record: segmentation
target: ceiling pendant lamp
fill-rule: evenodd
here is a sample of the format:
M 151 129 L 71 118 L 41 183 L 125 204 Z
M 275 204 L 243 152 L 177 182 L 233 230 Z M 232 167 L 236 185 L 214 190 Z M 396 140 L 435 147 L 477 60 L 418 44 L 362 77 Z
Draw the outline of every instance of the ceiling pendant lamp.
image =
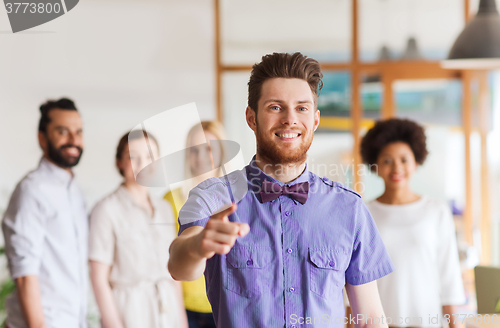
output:
M 470 20 L 458 37 L 450 50 L 447 60 L 441 62 L 442 68 L 457 69 L 491 69 L 500 68 L 500 17 L 496 5 L 495 0 L 480 0 L 479 8 L 478 12 L 474 18 Z
M 379 56 L 378 60 L 381 61 L 389 61 L 392 59 L 392 55 L 390 50 L 387 45 L 383 45 L 380 49 L 379 52 Z
M 417 41 L 415 37 L 409 37 L 407 42 L 407 46 L 403 55 L 401 58 L 403 60 L 420 60 L 423 58 L 418 47 Z

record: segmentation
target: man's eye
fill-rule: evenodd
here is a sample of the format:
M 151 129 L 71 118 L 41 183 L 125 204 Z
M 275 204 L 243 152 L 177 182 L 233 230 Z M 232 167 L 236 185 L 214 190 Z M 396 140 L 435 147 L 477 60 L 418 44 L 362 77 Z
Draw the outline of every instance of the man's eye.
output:
M 306 111 L 309 109 L 306 107 L 299 107 L 298 110 L 301 111 Z
M 280 109 L 279 106 L 271 106 L 271 109 L 275 110 L 279 110 Z

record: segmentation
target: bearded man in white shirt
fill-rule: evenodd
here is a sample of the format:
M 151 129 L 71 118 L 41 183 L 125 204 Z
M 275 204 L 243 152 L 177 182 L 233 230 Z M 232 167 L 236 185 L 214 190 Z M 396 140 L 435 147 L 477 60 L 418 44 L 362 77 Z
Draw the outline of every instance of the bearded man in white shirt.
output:
M 38 137 L 43 156 L 37 168 L 22 179 L 14 190 L 2 221 L 2 227 L 10 273 L 16 285 L 16 291 L 6 299 L 7 318 L 6 325 L 10 328 L 67 328 L 71 327 L 86 328 L 86 315 L 88 284 L 87 254 L 88 218 L 82 193 L 76 183 L 72 169 L 79 161 L 83 151 L 82 121 L 74 103 L 69 99 L 63 98 L 56 101 L 48 101 L 40 106 L 41 114 Z

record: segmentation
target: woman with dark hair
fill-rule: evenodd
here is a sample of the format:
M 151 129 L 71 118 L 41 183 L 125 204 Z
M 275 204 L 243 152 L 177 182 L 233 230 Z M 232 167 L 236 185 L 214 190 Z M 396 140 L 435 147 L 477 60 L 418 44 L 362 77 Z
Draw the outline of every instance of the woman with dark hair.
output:
M 150 197 L 147 188 L 136 183 L 136 175 L 152 162 L 150 151 L 158 158 L 158 143 L 151 134 L 145 135 L 143 130 L 134 130 L 122 137 L 118 145 L 116 155 L 116 165 L 124 180 L 118 189 L 97 203 L 91 214 L 89 238 L 89 255 L 92 283 L 97 303 L 100 310 L 103 327 L 110 328 L 168 328 L 187 327 L 187 321 L 183 306 L 180 284 L 172 279 L 167 269 L 169 245 L 176 235 L 175 223 L 170 205 L 163 200 Z
M 419 166 L 423 164 L 428 154 L 424 129 L 414 121 L 399 119 L 391 119 L 377 122 L 367 133 L 361 141 L 361 155 L 364 162 L 384 180 L 385 192 L 367 205 L 376 223 L 383 240 L 396 269 L 393 273 L 377 280 L 380 296 L 389 325 L 395 327 L 443 327 L 443 314 L 451 320 L 450 327 L 455 327 L 453 320 L 454 306 L 465 302 L 463 285 L 459 263 L 454 224 L 450 208 L 445 202 L 433 199 L 427 196 L 417 194 L 410 188 L 410 179 Z

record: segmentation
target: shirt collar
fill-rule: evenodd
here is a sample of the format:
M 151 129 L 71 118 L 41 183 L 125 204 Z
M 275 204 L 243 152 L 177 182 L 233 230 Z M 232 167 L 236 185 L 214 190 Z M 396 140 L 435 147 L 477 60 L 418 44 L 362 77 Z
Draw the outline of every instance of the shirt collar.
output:
M 247 176 L 249 184 L 249 188 L 250 188 L 255 192 L 260 192 L 262 183 L 265 180 L 273 182 L 282 186 L 286 185 L 284 183 L 268 175 L 261 170 L 258 166 L 256 162 L 256 156 L 255 154 L 247 167 Z M 304 171 L 294 180 L 286 184 L 288 186 L 292 186 L 298 183 L 309 181 L 309 172 L 307 167 L 307 163 L 306 163 Z
M 39 168 L 46 171 L 49 174 L 55 177 L 59 182 L 68 186 L 70 185 L 74 178 L 73 175 L 66 170 L 58 166 L 51 162 L 46 158 L 42 157 L 39 164 Z
M 142 210 L 146 213 L 146 211 L 143 207 L 138 204 L 127 189 L 123 183 L 122 183 L 117 190 L 117 192 L 119 195 L 125 202 Z M 149 194 L 149 198 L 151 202 L 153 209 L 154 214 L 153 217 L 157 217 L 157 213 L 158 205 L 159 205 L 154 197 L 152 197 Z

